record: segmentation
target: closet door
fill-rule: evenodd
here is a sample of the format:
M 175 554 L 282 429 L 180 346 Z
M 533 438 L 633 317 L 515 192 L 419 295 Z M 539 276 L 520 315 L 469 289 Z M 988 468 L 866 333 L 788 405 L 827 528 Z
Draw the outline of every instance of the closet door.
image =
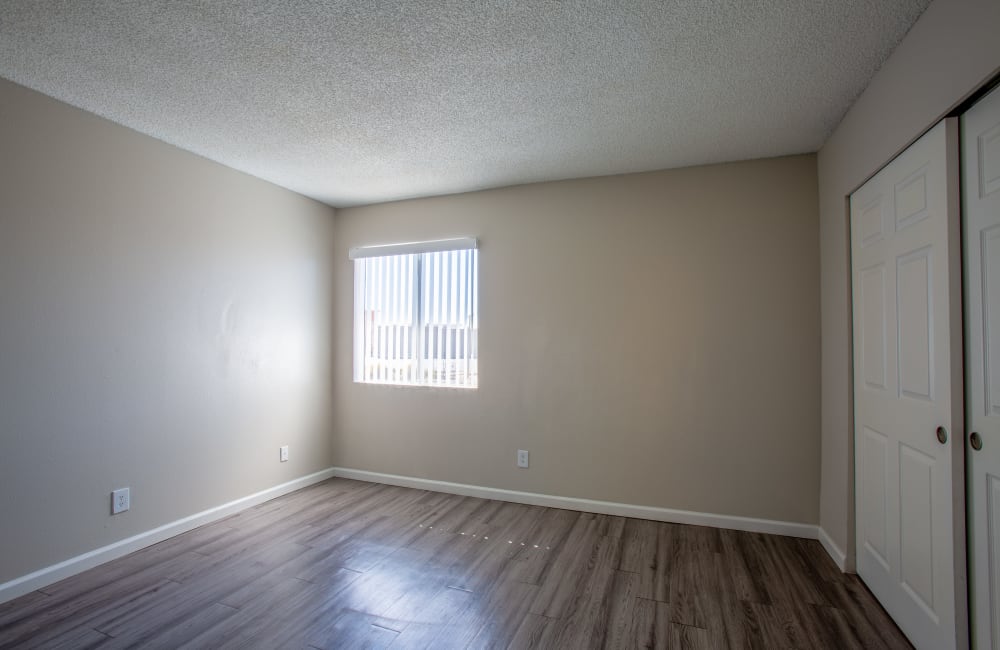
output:
M 965 242 L 967 361 L 968 374 L 967 391 L 967 453 L 970 553 L 971 613 L 975 648 L 1000 650 L 1000 89 L 995 91 L 972 107 L 962 118 L 963 169 L 962 181 Z
M 958 164 L 958 121 L 949 119 L 938 124 L 850 197 L 853 305 L 857 572 L 917 648 L 950 649 L 966 646 L 968 639 L 965 572 L 964 461 L 963 435 L 960 222 Z

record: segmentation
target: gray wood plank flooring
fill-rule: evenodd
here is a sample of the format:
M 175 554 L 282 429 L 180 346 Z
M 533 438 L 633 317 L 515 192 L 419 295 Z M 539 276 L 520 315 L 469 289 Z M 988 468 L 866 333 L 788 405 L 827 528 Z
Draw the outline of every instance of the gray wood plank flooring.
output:
M 545 508 L 333 478 L 216 522 L 0 605 L 0 648 L 709 648 L 908 648 L 912 647 L 856 576 L 841 574 L 816 541 Z

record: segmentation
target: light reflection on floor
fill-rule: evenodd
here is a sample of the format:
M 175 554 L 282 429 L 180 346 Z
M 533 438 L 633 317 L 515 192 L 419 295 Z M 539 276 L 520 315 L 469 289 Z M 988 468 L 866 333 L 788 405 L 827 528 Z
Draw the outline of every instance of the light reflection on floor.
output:
M 428 553 L 405 545 L 389 554 L 345 587 L 341 595 L 351 616 L 364 616 L 371 625 L 400 632 L 409 625 L 439 626 L 454 618 L 456 605 L 462 607 L 466 622 L 475 626 L 487 615 L 488 603 L 479 600 L 475 591 L 462 585 L 463 574 L 469 570 L 461 564 L 460 554 L 455 547 L 446 547 Z M 490 542 L 491 536 L 474 532 L 449 530 L 441 526 L 418 524 L 418 528 L 441 534 L 463 537 L 470 541 Z M 492 544 L 505 543 L 518 549 L 508 560 L 514 560 L 522 548 L 551 552 L 551 546 L 512 539 L 497 541 L 494 537 Z M 369 612 L 384 612 L 381 616 Z

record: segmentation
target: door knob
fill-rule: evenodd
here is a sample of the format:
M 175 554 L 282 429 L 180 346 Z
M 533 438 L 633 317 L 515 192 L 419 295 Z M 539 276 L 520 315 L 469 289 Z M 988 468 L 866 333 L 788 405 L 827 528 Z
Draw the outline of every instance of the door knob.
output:
M 970 444 L 974 450 L 981 450 L 983 445 L 982 438 L 978 432 L 972 432 L 970 435 Z
M 938 426 L 936 430 L 936 435 L 938 440 L 941 444 L 945 444 L 948 439 L 948 435 L 946 429 L 942 426 Z

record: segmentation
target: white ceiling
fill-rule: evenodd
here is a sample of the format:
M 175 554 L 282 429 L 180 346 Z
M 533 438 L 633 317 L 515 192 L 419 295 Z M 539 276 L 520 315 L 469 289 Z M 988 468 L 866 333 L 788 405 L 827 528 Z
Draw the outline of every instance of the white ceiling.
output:
M 329 0 L 190 0 L 173 2 L 0 0 L 0 76 L 170 143 L 338 207 L 537 181 L 631 172 L 816 151 L 930 0 L 647 0 L 608 2 L 577 0 L 417 0 L 348 2 Z

